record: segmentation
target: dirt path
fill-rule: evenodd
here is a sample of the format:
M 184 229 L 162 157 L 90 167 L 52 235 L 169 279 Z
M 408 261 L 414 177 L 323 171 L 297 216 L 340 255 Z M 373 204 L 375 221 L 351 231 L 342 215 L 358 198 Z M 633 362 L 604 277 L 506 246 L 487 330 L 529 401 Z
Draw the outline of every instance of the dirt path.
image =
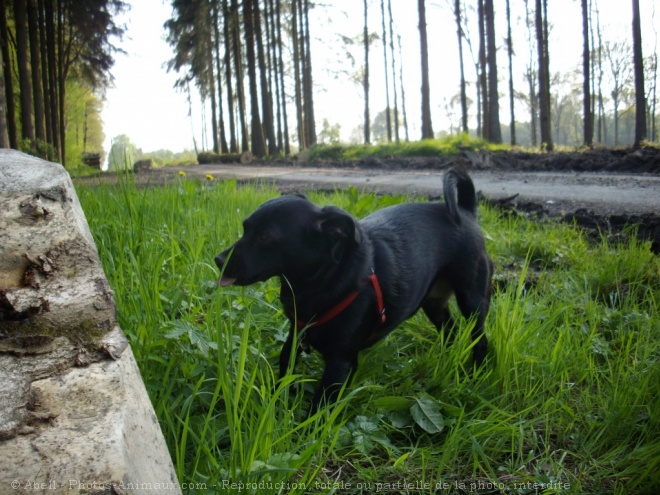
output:
M 601 215 L 623 214 L 632 215 L 655 214 L 660 213 L 660 176 L 645 174 L 629 175 L 589 172 L 523 172 L 507 170 L 499 171 L 471 170 L 470 173 L 477 189 L 487 198 L 495 201 L 517 195 L 516 202 L 528 202 L 544 206 L 553 213 L 567 213 L 582 209 L 589 209 Z M 388 193 L 401 193 L 437 196 L 441 195 L 443 171 L 434 170 L 386 170 L 304 167 L 215 165 L 198 165 L 184 168 L 188 177 L 204 177 L 207 173 L 217 178 L 272 182 L 279 187 L 289 190 L 331 189 L 352 186 L 366 190 Z M 178 169 L 161 169 L 165 173 L 178 176 Z
M 652 250 L 660 253 L 660 175 L 653 173 L 615 173 L 603 171 L 580 171 L 564 169 L 545 171 L 512 168 L 470 167 L 469 171 L 477 188 L 486 200 L 500 207 L 538 217 L 559 217 L 595 232 L 605 232 L 616 236 L 629 224 L 639 224 L 639 238 L 653 240 Z M 184 168 L 166 167 L 136 174 L 136 180 L 142 183 L 161 184 L 181 179 L 180 171 L 184 170 L 186 179 L 203 179 L 210 174 L 215 180 L 236 179 L 240 181 L 273 183 L 281 192 L 301 192 L 313 190 L 342 188 L 354 186 L 361 190 L 392 194 L 404 193 L 435 198 L 441 196 L 443 171 L 444 167 L 410 166 L 400 169 L 398 160 L 392 163 L 380 160 L 373 164 L 354 166 L 346 163 L 302 166 L 295 162 L 275 164 L 252 164 L 248 165 L 218 164 L 188 166 Z M 85 178 L 76 181 L 94 183 L 99 178 Z M 113 181 L 113 174 L 104 174 L 103 181 Z

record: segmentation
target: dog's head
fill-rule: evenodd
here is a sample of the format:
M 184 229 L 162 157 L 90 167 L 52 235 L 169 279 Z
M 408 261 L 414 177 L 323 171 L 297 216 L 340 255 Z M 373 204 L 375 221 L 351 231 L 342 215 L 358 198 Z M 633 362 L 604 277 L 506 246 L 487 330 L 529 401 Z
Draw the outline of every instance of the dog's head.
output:
M 216 257 L 215 262 L 222 272 L 221 278 L 216 282 L 220 285 L 247 285 L 276 276 L 284 276 L 290 279 L 312 279 L 342 262 L 344 256 L 362 242 L 362 233 L 359 225 L 352 216 L 337 207 L 329 206 L 321 208 L 302 196 L 286 195 L 266 202 L 243 222 L 244 234 L 238 241 Z

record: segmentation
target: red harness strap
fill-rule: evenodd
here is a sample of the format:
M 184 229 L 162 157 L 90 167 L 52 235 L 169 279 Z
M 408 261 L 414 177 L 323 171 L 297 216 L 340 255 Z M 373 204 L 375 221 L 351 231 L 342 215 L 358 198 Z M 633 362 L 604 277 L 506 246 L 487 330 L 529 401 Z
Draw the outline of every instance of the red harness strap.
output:
M 334 307 L 324 313 L 319 317 L 308 322 L 307 321 L 297 320 L 296 327 L 300 330 L 306 327 L 315 327 L 327 323 L 339 315 L 351 305 L 361 292 L 363 288 L 359 288 L 350 294 Z M 386 319 L 383 294 L 376 274 L 372 271 L 369 280 L 375 292 L 377 301 L 377 309 L 381 319 L 380 324 L 385 323 Z

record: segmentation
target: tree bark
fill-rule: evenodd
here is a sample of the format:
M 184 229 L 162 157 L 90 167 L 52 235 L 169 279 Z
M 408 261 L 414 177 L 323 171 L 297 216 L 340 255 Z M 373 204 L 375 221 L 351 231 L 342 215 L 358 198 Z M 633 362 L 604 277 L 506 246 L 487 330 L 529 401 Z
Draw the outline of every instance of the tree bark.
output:
M 479 78 L 478 85 L 480 89 L 481 101 L 481 137 L 487 140 L 490 134 L 489 127 L 490 120 L 489 111 L 489 94 L 487 70 L 487 59 L 485 17 L 484 6 L 483 0 L 478 0 L 478 7 L 479 44 L 478 64 L 479 68 Z
M 426 24 L 425 4 L 425 0 L 418 0 L 418 8 L 420 40 L 421 56 L 421 70 L 422 76 L 421 95 L 422 135 L 422 139 L 431 139 L 434 137 L 431 117 L 430 102 L 429 68 L 428 55 L 428 48 Z
M 633 0 L 632 5 L 633 9 L 632 22 L 633 50 L 635 97 L 636 114 L 635 115 L 635 130 L 634 147 L 638 148 L 646 137 L 646 103 L 644 85 L 644 72 L 641 33 L 640 17 L 639 0 Z
M 2 55 L 2 72 L 4 76 L 4 94 L 6 105 L 6 120 L 8 140 L 8 146 L 14 149 L 18 149 L 18 132 L 16 124 L 16 110 L 14 98 L 13 80 L 11 76 L 11 63 L 9 47 L 5 0 L 0 0 L 0 39 Z
M 254 23 L 255 19 L 252 0 L 245 0 L 243 4 L 243 13 L 245 33 L 245 40 L 249 85 L 251 116 L 251 151 L 257 157 L 263 157 L 266 153 L 264 138 L 261 125 L 261 120 L 259 111 L 256 66 L 255 43 L 255 36 Z
M 363 0 L 364 18 L 363 36 L 364 54 L 364 63 L 365 65 L 363 77 L 364 103 L 364 144 L 370 144 L 370 118 L 369 95 L 370 86 L 369 75 L 369 43 L 368 20 L 368 4 L 367 0 Z
M 496 54 L 496 43 L 493 0 L 485 0 L 485 4 L 488 62 L 488 79 L 489 111 L 488 140 L 494 143 L 501 143 L 502 139 L 499 115 L 499 105 L 498 82 Z
M 277 143 L 275 135 L 271 93 L 268 83 L 267 76 L 267 68 L 261 28 L 261 17 L 260 13 L 259 0 L 253 0 L 253 5 L 252 9 L 253 15 L 254 35 L 256 40 L 257 54 L 257 58 L 259 67 L 263 126 L 267 143 L 268 154 L 272 156 L 277 155 Z
M 583 125 L 584 123 L 583 134 L 584 144 L 589 147 L 593 147 L 593 117 L 591 101 L 590 66 L 589 20 L 589 12 L 587 0 L 581 0 L 582 14 L 583 44 Z
M 384 67 L 385 85 L 386 108 L 385 115 L 386 121 L 387 141 L 392 142 L 392 135 L 391 112 L 390 105 L 388 67 L 387 50 L 387 42 L 385 16 L 384 0 L 381 0 L 382 35 L 382 39 Z
M 544 13 L 544 0 L 536 0 L 536 25 L 539 72 L 539 107 L 541 135 L 541 141 L 547 151 L 553 151 L 553 145 L 551 127 L 550 98 L 549 77 L 549 62 L 547 54 L 547 19 Z
M 32 88 L 34 107 L 34 116 L 35 138 L 43 144 L 46 142 L 46 135 L 44 121 L 44 101 L 42 88 L 41 67 L 41 58 L 37 6 L 36 0 L 28 0 L 27 5 L 27 12 L 30 53 Z
M 459 54 L 460 82 L 461 121 L 461 126 L 462 132 L 467 133 L 468 129 L 467 98 L 466 93 L 466 84 L 464 72 L 463 52 L 462 41 L 463 35 L 461 9 L 460 4 L 460 0 L 455 0 L 454 11 L 457 29 L 457 34 Z
M 29 141 L 30 148 L 34 149 L 35 145 L 35 136 L 34 125 L 32 120 L 33 112 L 33 96 L 30 76 L 28 48 L 27 15 L 27 8 L 25 0 L 15 0 L 14 6 L 16 41 L 16 57 L 18 69 L 20 89 L 21 113 L 22 138 Z
M 515 98 L 513 78 L 513 64 L 512 60 L 513 54 L 513 47 L 511 27 L 510 1 L 508 0 L 506 2 L 507 32 L 507 42 L 509 69 L 509 93 L 510 115 L 510 141 L 512 146 L 517 145 L 515 118 Z

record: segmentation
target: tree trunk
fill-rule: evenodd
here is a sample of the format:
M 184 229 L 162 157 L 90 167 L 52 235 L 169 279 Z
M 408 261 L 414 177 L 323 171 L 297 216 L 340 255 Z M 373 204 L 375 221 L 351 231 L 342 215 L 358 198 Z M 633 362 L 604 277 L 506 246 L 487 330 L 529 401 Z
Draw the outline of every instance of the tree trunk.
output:
M 399 121 L 399 117 L 398 94 L 396 80 L 396 73 L 394 47 L 393 38 L 394 40 L 393 20 L 391 2 L 391 0 L 388 0 L 389 31 L 390 39 L 389 37 L 391 59 L 392 79 L 393 96 L 394 110 L 393 114 L 394 118 L 394 135 L 396 143 L 400 142 Z
M 284 152 L 286 156 L 290 155 L 290 140 L 288 127 L 288 123 L 284 77 L 284 65 L 283 58 L 282 37 L 281 14 L 281 0 L 276 0 L 276 11 L 275 13 L 277 21 L 277 43 L 279 75 L 280 79 L 282 113 L 284 141 Z
M 507 0 L 506 3 L 507 31 L 507 42 L 509 69 L 509 93 L 510 115 L 510 141 L 512 146 L 517 145 L 515 119 L 515 98 L 513 78 L 513 63 L 512 65 L 513 49 L 511 27 L 510 2 L 511 1 Z
M 402 101 L 402 112 L 405 140 L 407 143 L 409 140 L 409 132 L 407 116 L 406 108 L 405 95 L 405 87 L 403 83 L 403 62 L 401 44 L 401 37 L 402 36 L 398 35 L 398 42 L 399 60 L 401 60 L 400 67 L 399 75 L 401 91 Z
M 243 67 L 241 54 L 240 33 L 239 10 L 237 0 L 232 0 L 231 7 L 231 13 L 232 21 L 231 25 L 232 31 L 232 43 L 234 67 L 234 71 L 236 79 L 236 87 L 239 111 L 239 124 L 241 135 L 241 151 L 243 152 L 249 149 L 246 119 L 245 99 L 243 81 Z
M 547 53 L 547 19 L 544 15 L 543 0 L 536 0 L 536 25 L 539 72 L 539 105 L 541 136 L 541 142 L 545 146 L 547 151 L 553 151 L 553 146 L 551 128 L 550 99 L 549 78 L 549 67 Z
M 641 142 L 646 138 L 646 105 L 644 85 L 644 75 L 641 32 L 640 19 L 639 0 L 633 0 L 632 5 L 633 9 L 632 24 L 633 48 L 634 74 L 636 115 L 635 113 L 635 130 L 634 147 L 637 148 L 641 146 Z
M 227 0 L 222 0 L 223 21 L 223 31 L 225 46 L 224 60 L 225 68 L 225 79 L 227 87 L 227 104 L 229 117 L 229 129 L 230 133 L 229 150 L 230 153 L 238 153 L 238 148 L 235 122 L 236 117 L 235 112 L 232 70 L 231 68 L 233 40 L 232 40 L 234 17 L 228 7 Z
M 5 92 L 4 71 L 2 61 L 3 61 L 2 52 L 0 49 L 0 148 L 9 148 L 9 140 L 7 128 L 6 96 Z
M 21 115 L 22 138 L 29 141 L 29 145 L 31 149 L 35 149 L 35 136 L 34 127 L 32 119 L 33 113 L 33 96 L 30 77 L 28 46 L 27 17 L 27 8 L 25 0 L 15 0 L 14 6 L 16 41 L 16 57 L 18 69 L 20 89 Z
M 303 115 L 303 98 L 302 93 L 301 60 L 302 56 L 300 47 L 299 24 L 298 20 L 299 0 L 293 0 L 291 4 L 292 11 L 291 16 L 291 31 L 293 50 L 294 80 L 295 103 L 297 122 L 297 131 L 299 147 L 302 150 L 307 148 L 307 144 L 305 140 L 306 134 L 304 130 L 305 126 L 305 121 Z
M 250 99 L 251 115 L 251 151 L 257 158 L 265 156 L 266 152 L 259 111 L 256 66 L 254 20 L 255 22 L 252 0 L 245 0 L 243 4 L 243 16 L 245 31 L 245 41 Z
M 428 58 L 428 49 L 426 23 L 425 6 L 425 0 L 418 0 L 419 31 L 420 35 L 421 61 L 421 70 L 422 76 L 421 93 L 422 139 L 431 139 L 434 137 L 432 125 L 430 105 L 429 65 Z
M 369 95 L 369 43 L 368 20 L 368 4 L 367 0 L 363 0 L 364 18 L 363 36 L 364 54 L 364 61 L 365 67 L 363 77 L 364 103 L 364 140 L 365 144 L 370 144 L 370 118 Z
M 454 11 L 457 29 L 457 34 L 459 54 L 460 82 L 461 121 L 461 126 L 462 132 L 467 133 L 468 129 L 467 98 L 466 93 L 466 84 L 464 72 L 463 53 L 462 41 L 463 37 L 463 33 L 461 15 L 460 0 L 455 0 Z
M 387 42 L 385 16 L 384 0 L 380 0 L 381 8 L 382 30 L 382 41 L 384 61 L 385 90 L 386 104 L 386 110 L 385 115 L 386 119 L 387 141 L 392 142 L 392 134 L 391 113 L 390 106 L 389 85 L 387 53 Z
M 501 129 L 499 117 L 499 104 L 498 83 L 496 55 L 496 43 L 493 0 L 485 0 L 486 28 L 487 37 L 488 69 L 489 120 L 488 130 L 489 129 L 488 140 L 494 143 L 502 143 Z
M 273 0 L 267 0 L 266 4 L 267 8 L 264 15 L 266 19 L 265 25 L 267 30 L 266 36 L 269 73 L 269 86 L 272 92 L 274 87 L 274 125 L 276 122 L 277 132 L 277 151 L 280 155 L 284 148 L 283 140 L 281 104 L 281 94 L 279 82 L 276 43 L 275 10 Z
M 587 0 L 581 0 L 582 14 L 583 44 L 583 102 L 584 144 L 589 147 L 593 147 L 593 116 L 591 108 L 590 65 L 589 20 L 589 12 Z
M 219 114 L 218 125 L 219 125 L 220 149 L 221 153 L 225 154 L 229 152 L 226 136 L 223 102 L 222 79 L 222 74 L 220 50 L 221 41 L 220 37 L 219 24 L 220 19 L 219 12 L 219 1 L 214 1 L 212 7 L 214 44 L 213 48 L 215 57 L 215 76 L 211 68 L 212 78 L 217 77 L 218 110 Z
M 46 135 L 44 121 L 44 101 L 42 88 L 41 65 L 41 56 L 39 34 L 37 0 L 28 0 L 27 5 L 28 32 L 29 36 L 32 85 L 34 107 L 35 138 L 43 144 L 46 142 Z
M 63 162 L 63 144 L 60 140 L 59 94 L 58 87 L 59 76 L 58 75 L 60 68 L 56 54 L 55 7 L 55 0 L 45 0 L 45 10 L 46 40 L 48 64 L 49 69 L 48 74 L 48 88 L 50 104 L 49 110 L 53 144 L 57 151 L 59 161 Z
M 271 92 L 268 85 L 267 74 L 268 68 L 266 64 L 261 27 L 261 17 L 260 13 L 259 0 L 253 0 L 253 13 L 254 33 L 256 40 L 258 65 L 259 65 L 261 95 L 263 119 L 263 125 L 267 141 L 267 146 L 268 154 L 272 156 L 277 155 L 277 143 L 275 133 L 272 104 Z
M 483 0 L 479 0 L 478 5 L 479 46 L 479 80 L 478 84 L 480 88 L 481 92 L 481 137 L 485 139 L 489 138 L 489 125 L 490 121 L 489 110 L 489 94 L 487 70 L 487 59 L 485 19 L 484 5 Z
M 51 113 L 52 104 L 50 100 L 48 56 L 46 38 L 45 0 L 38 0 L 38 6 L 37 10 L 38 16 L 39 34 L 41 42 L 40 45 L 40 53 L 42 82 L 44 114 L 44 121 L 46 136 L 46 142 L 53 145 L 53 135 Z M 55 157 L 49 156 L 50 161 Z
M 4 94 L 6 105 L 6 118 L 8 141 L 8 146 L 14 149 L 18 149 L 18 133 L 16 123 L 16 111 L 14 97 L 13 80 L 11 76 L 11 61 L 9 48 L 7 22 L 6 15 L 6 5 L 4 0 L 0 0 L 0 39 L 2 55 L 2 72 L 4 76 Z
M 313 94 L 313 85 L 311 55 L 311 45 L 309 25 L 309 0 L 303 0 L 303 6 L 301 24 L 303 31 L 304 53 L 303 87 L 304 91 L 305 111 L 307 138 L 308 147 L 313 145 L 317 142 L 315 123 L 315 116 Z

